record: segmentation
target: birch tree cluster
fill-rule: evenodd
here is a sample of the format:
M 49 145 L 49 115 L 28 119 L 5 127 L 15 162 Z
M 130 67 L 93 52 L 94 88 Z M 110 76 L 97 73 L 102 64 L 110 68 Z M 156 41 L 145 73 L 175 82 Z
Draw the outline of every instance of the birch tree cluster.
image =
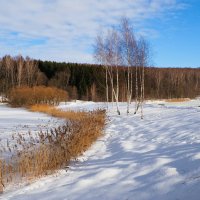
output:
M 25 85 L 31 87 L 35 85 L 39 85 L 45 82 L 45 75 L 40 71 L 38 67 L 37 62 L 32 59 L 28 57 L 24 58 L 21 56 L 12 57 L 8 55 L 3 57 L 0 61 L 0 92 L 6 94 L 9 90 L 10 89 L 14 87 L 20 87 Z
M 117 112 L 120 116 L 119 100 L 119 96 L 121 92 L 125 93 L 127 105 L 127 114 L 131 113 L 130 112 L 130 107 L 133 99 L 135 103 L 134 105 L 135 115 L 139 110 L 140 107 L 141 114 L 141 118 L 143 118 L 144 89 L 145 69 L 147 65 L 148 58 L 149 52 L 147 43 L 145 39 L 141 37 L 137 37 L 132 26 L 130 22 L 127 18 L 122 18 L 119 27 L 113 28 L 108 30 L 106 34 L 102 34 L 97 36 L 95 44 L 95 51 L 94 56 L 97 62 L 101 64 L 105 70 L 105 79 L 106 99 L 108 103 L 111 95 L 112 102 L 115 103 Z M 120 84 L 124 85 L 123 91 L 120 91 Z M 119 80 L 119 76 L 122 77 L 122 75 L 118 73 L 123 73 L 123 80 Z M 122 72 L 121 67 L 123 67 L 123 72 Z

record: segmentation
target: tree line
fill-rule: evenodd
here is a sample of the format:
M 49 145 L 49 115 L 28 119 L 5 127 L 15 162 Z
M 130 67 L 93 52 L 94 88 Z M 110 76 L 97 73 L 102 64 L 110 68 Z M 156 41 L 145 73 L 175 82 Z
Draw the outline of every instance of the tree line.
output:
M 0 94 L 5 95 L 14 87 L 27 86 L 31 87 L 40 85 L 47 86 L 53 86 L 67 91 L 70 99 L 76 99 L 98 101 L 106 101 L 106 79 L 106 71 L 103 65 L 84 64 L 72 63 L 63 63 L 48 61 L 35 60 L 28 57 L 24 58 L 21 56 L 12 57 L 8 55 L 0 58 Z M 179 98 L 185 98 L 183 97 L 193 98 L 200 95 L 200 68 L 166 68 L 144 67 L 144 78 L 145 82 L 144 86 L 145 94 L 145 99 L 156 99 Z M 127 74 L 127 66 L 115 66 L 111 68 L 115 74 L 117 69 L 119 82 L 117 87 L 117 80 L 116 76 L 113 76 L 113 88 L 119 87 L 120 92 L 119 95 L 119 101 L 126 101 L 126 96 L 127 96 L 125 88 L 127 87 L 123 80 L 125 75 Z M 109 85 L 109 101 L 112 101 L 112 92 L 110 82 Z M 135 82 L 132 82 L 133 98 L 135 98 Z M 135 74 L 133 74 L 133 80 L 135 80 Z M 131 70 L 135 70 L 134 66 Z

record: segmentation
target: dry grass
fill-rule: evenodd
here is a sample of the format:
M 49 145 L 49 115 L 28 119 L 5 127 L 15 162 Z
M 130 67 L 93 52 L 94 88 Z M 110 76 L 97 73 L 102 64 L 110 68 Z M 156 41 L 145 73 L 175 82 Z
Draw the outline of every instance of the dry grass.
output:
M 175 98 L 171 99 L 167 99 L 164 101 L 169 102 L 183 102 L 190 101 L 190 99 L 188 98 Z
M 64 125 L 45 132 L 40 132 L 34 136 L 30 133 L 27 134 L 25 139 L 20 133 L 13 136 L 13 140 L 16 144 L 12 146 L 8 143 L 6 147 L 1 151 L 8 151 L 12 154 L 11 158 L 6 160 L 4 159 L 0 160 L 0 184 L 5 186 L 11 183 L 16 183 L 23 180 L 30 180 L 45 175 L 53 173 L 57 170 L 67 166 L 71 160 L 75 159 L 85 151 L 102 135 L 106 119 L 105 118 L 105 110 L 99 110 L 91 112 L 62 111 L 47 105 L 39 105 L 30 107 L 31 111 L 44 112 L 53 116 L 60 117 L 67 119 Z
M 45 113 L 54 117 L 63 118 L 69 120 L 81 120 L 86 117 L 87 117 L 89 113 L 88 112 L 80 111 L 76 112 L 78 111 L 73 111 L 67 110 L 69 111 L 63 111 L 54 107 L 55 106 L 51 106 L 46 104 L 41 104 L 37 105 L 34 105 L 29 107 L 29 110 L 33 112 L 40 112 Z
M 54 87 L 36 86 L 32 87 L 22 86 L 23 87 L 19 87 L 13 88 L 11 89 L 8 96 L 9 102 L 11 105 L 15 107 L 28 106 L 36 104 L 40 104 L 57 105 L 62 101 L 66 101 L 68 98 L 68 93 L 65 91 Z

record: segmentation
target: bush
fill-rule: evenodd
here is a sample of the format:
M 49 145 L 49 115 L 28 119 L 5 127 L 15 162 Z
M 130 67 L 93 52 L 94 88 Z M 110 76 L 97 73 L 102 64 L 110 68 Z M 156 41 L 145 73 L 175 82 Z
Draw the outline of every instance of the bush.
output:
M 41 86 L 29 87 L 26 86 L 22 87 L 17 87 L 10 90 L 8 98 L 9 98 L 9 103 L 13 106 L 17 107 L 26 106 L 30 106 L 36 104 L 40 104 L 57 105 L 62 101 L 67 101 L 68 97 L 68 93 L 66 91 L 53 87 L 49 87 Z

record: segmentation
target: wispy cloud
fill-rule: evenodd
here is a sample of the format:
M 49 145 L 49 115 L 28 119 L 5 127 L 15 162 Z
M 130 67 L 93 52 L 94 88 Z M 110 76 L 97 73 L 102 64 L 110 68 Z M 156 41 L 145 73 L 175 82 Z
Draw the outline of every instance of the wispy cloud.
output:
M 0 42 L 1 50 L 1 54 L 11 53 L 12 54 L 16 54 L 20 53 L 24 55 L 29 55 L 36 58 L 65 61 L 78 62 L 92 62 L 92 57 L 90 49 L 99 28 L 117 24 L 121 16 L 124 15 L 130 18 L 138 29 L 138 32 L 145 35 L 149 32 L 155 36 L 158 35 L 157 31 L 146 28 L 141 25 L 145 20 L 164 17 L 166 13 L 173 12 L 178 9 L 182 9 L 185 5 L 175 0 L 107 0 L 39 0 L 1 0 L 0 15 L 1 37 Z

